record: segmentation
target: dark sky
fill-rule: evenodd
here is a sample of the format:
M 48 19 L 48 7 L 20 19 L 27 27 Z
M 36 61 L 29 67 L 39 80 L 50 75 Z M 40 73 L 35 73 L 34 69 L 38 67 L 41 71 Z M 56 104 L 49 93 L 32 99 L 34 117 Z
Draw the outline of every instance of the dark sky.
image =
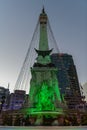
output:
M 6 88 L 9 81 L 10 85 L 10 89 L 11 91 L 13 90 L 19 73 L 26 54 L 30 42 L 32 38 L 33 34 L 38 18 L 38 17 L 41 12 L 43 5 L 45 6 L 45 9 L 48 15 L 53 32 L 59 48 L 61 52 L 71 54 L 73 57 L 76 66 L 79 79 L 79 80 L 83 85 L 87 80 L 87 57 L 86 59 L 87 53 L 87 0 L 0 0 L 0 85 L 4 85 Z

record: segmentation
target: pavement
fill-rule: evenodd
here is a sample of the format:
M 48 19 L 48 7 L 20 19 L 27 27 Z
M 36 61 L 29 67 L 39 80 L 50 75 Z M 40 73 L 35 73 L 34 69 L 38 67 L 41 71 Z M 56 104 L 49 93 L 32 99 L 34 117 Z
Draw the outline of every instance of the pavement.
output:
M 87 130 L 87 126 L 62 126 L 64 127 L 60 126 L 38 126 L 32 127 L 28 127 L 20 126 L 22 127 L 18 126 L 20 127 L 10 126 L 0 126 L 0 130 Z

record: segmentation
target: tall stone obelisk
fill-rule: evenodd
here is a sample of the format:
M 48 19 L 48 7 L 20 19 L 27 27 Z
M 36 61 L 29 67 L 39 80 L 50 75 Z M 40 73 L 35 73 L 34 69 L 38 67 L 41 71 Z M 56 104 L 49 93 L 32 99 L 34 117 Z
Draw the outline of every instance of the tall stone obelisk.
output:
M 40 26 L 40 34 L 39 45 L 38 49 L 33 50 L 38 54 L 36 61 L 31 69 L 31 75 L 32 77 L 30 83 L 29 102 L 30 100 L 29 112 L 32 114 L 39 113 L 43 113 L 43 114 L 52 112 L 56 112 L 60 110 L 61 110 L 62 113 L 62 108 L 60 104 L 62 103 L 62 102 L 59 89 L 58 82 L 56 75 L 57 71 L 58 71 L 56 67 L 52 64 L 50 56 L 51 51 L 52 53 L 52 49 L 50 50 L 49 48 L 47 32 L 47 25 L 48 19 L 47 15 L 44 10 L 44 7 L 41 14 L 39 18 Z

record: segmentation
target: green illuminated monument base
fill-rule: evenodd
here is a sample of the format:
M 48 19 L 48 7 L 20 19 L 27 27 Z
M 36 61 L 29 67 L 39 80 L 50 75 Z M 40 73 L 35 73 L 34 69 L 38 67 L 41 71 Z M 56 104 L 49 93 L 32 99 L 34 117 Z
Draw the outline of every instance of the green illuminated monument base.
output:
M 29 96 L 30 104 L 30 113 L 43 112 L 41 111 L 45 112 L 44 111 L 46 112 L 47 111 L 51 112 L 50 111 L 54 112 L 52 111 L 57 111 L 58 108 L 58 111 L 60 107 L 61 109 L 61 99 L 59 90 L 58 83 L 56 76 L 56 70 L 57 72 L 56 68 L 52 67 L 34 67 L 31 69 L 32 77 L 30 84 L 31 85 L 30 90 Z

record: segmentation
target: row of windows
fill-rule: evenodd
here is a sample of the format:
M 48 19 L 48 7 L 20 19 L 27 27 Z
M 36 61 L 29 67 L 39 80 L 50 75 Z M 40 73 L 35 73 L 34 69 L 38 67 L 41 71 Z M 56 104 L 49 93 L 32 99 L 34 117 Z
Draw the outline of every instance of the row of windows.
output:
M 12 101 L 11 104 L 18 103 L 23 103 L 25 101 Z

